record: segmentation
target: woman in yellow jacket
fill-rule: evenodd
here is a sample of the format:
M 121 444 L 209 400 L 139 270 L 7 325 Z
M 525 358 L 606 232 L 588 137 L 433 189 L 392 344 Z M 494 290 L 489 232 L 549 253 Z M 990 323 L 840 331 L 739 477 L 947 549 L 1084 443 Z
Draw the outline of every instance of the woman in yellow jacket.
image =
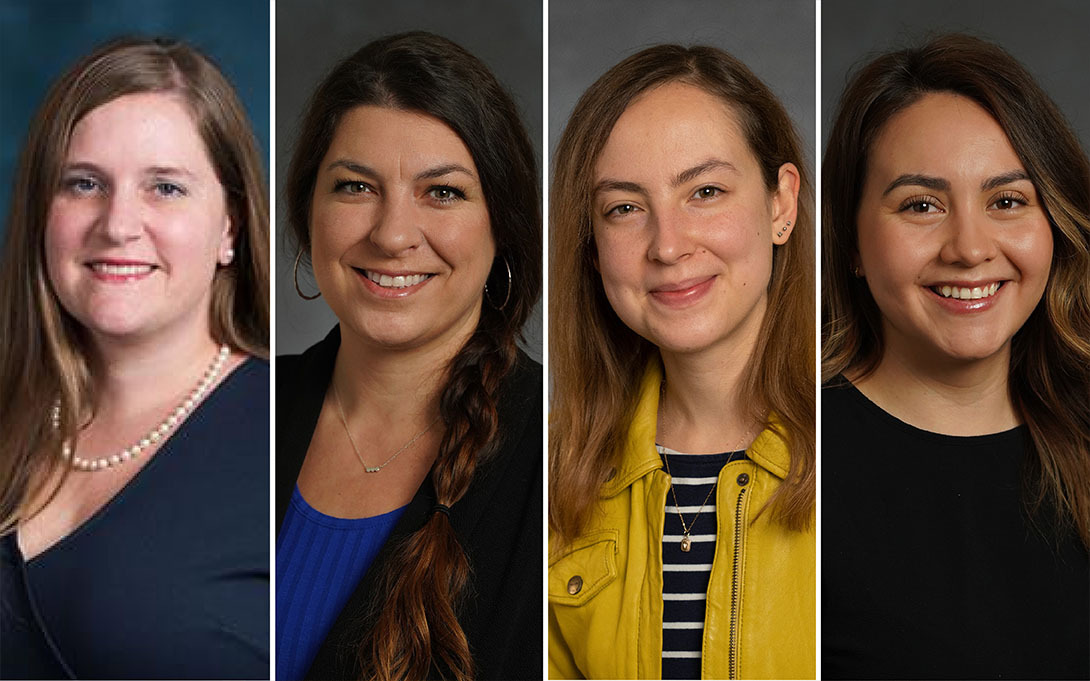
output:
M 558 144 L 551 200 L 550 354 L 554 381 L 550 443 L 549 673 L 552 678 L 811 678 L 815 676 L 814 489 L 814 434 L 813 197 L 796 132 L 780 102 L 742 63 L 716 48 L 663 45 L 639 52 L 613 67 L 581 97 Z

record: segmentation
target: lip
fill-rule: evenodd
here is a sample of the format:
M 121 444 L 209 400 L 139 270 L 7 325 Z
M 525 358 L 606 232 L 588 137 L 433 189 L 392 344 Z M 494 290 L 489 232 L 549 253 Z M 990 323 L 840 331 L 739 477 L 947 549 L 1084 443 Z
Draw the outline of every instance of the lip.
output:
M 990 279 L 992 280 L 969 281 L 959 280 L 939 281 L 923 286 L 927 293 L 942 309 L 955 314 L 967 314 L 983 312 L 992 308 L 998 303 L 1011 280 L 1007 279 Z M 938 294 L 934 289 L 946 286 L 964 289 L 985 289 L 996 283 L 998 287 L 994 293 L 985 297 L 968 299 L 948 297 Z
M 95 280 L 106 283 L 127 283 L 141 281 L 151 276 L 159 267 L 153 263 L 145 261 L 125 258 L 94 258 L 87 260 L 84 264 Z
M 675 309 L 687 307 L 695 304 L 704 298 L 711 289 L 717 275 L 713 275 L 705 277 L 698 277 L 659 285 L 649 291 L 650 297 L 661 304 Z
M 435 273 L 414 271 L 395 271 L 363 268 L 353 266 L 352 270 L 365 289 L 374 296 L 384 299 L 400 299 L 408 297 L 419 291 L 435 278 Z M 369 277 L 368 273 L 374 276 L 384 276 L 393 278 L 402 277 L 425 276 L 423 280 L 418 283 L 398 288 L 380 285 Z

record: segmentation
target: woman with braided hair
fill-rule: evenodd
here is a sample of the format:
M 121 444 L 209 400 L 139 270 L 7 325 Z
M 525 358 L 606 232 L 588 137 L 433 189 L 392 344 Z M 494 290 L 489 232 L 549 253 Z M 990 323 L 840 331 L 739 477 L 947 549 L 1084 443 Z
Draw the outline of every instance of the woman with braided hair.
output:
M 278 678 L 539 678 L 542 609 L 537 596 L 523 598 L 525 585 L 541 583 L 541 368 L 517 349 L 516 340 L 539 295 L 541 234 L 537 170 L 532 146 L 513 102 L 482 62 L 451 41 L 426 33 L 406 33 L 375 40 L 339 64 L 316 90 L 302 122 L 286 183 L 288 216 L 297 248 L 296 287 L 302 297 L 322 297 L 341 322 L 324 340 L 299 356 L 281 358 L 278 368 L 277 586 Z M 297 270 L 311 266 L 319 291 L 305 290 Z

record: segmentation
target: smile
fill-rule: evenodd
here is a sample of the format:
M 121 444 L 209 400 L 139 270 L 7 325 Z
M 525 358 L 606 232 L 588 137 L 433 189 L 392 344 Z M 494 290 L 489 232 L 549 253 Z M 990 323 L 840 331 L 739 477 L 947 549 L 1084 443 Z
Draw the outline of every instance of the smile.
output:
M 147 264 L 127 264 L 123 265 L 111 264 L 100 262 L 95 262 L 90 264 L 90 268 L 96 273 L 113 276 L 139 276 L 149 274 L 155 267 Z
M 384 288 L 401 289 L 417 285 L 425 281 L 435 275 L 429 274 L 388 275 L 365 270 L 358 270 L 368 279 L 372 282 Z
M 946 285 L 938 285 L 929 287 L 932 291 L 944 298 L 951 298 L 961 300 L 975 300 L 992 297 L 1001 288 L 1004 282 L 994 282 L 983 286 L 965 287 Z

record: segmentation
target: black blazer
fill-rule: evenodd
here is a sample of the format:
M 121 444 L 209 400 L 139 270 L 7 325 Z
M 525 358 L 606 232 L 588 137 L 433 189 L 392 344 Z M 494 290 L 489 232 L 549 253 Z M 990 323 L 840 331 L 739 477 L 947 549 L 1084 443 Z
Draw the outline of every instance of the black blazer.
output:
M 472 569 L 465 602 L 458 616 L 473 655 L 478 679 L 542 679 L 542 545 L 542 367 L 520 352 L 519 360 L 502 387 L 498 405 L 503 443 L 495 456 L 477 469 L 466 495 L 451 508 L 450 519 Z M 302 354 L 277 358 L 276 469 L 276 523 L 279 530 L 320 413 L 340 342 L 339 328 L 334 328 L 325 339 Z M 378 595 L 375 582 L 397 541 L 421 528 L 435 500 L 429 476 L 420 487 L 362 580 L 356 587 L 320 647 L 306 678 L 357 679 L 356 651 L 363 632 L 361 618 Z

